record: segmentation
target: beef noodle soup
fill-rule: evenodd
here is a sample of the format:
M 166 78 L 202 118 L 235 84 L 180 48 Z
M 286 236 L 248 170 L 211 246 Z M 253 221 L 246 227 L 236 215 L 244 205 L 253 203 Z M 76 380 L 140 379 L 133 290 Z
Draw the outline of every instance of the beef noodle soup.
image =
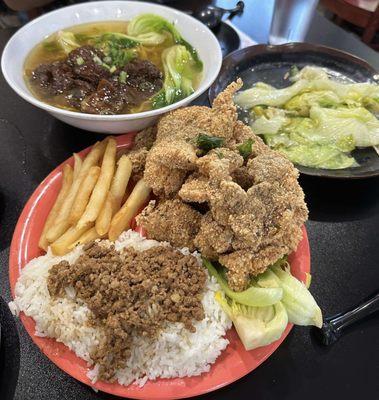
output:
M 202 63 L 195 49 L 182 37 L 174 26 L 163 18 L 152 14 L 143 14 L 128 22 L 122 21 L 106 21 L 79 25 L 54 33 L 35 47 L 27 57 L 24 67 L 24 78 L 30 90 L 36 98 L 53 106 L 83 113 L 111 115 L 116 114 L 135 113 L 163 107 L 176 102 L 192 94 L 199 84 L 202 76 Z

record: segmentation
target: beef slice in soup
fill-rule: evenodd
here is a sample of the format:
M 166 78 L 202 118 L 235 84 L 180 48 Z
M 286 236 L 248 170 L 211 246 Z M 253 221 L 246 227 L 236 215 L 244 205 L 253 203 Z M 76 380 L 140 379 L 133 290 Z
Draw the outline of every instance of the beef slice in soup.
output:
M 32 76 L 33 83 L 50 96 L 63 95 L 68 105 L 84 113 L 109 115 L 127 112 L 132 107 L 137 107 L 161 89 L 163 84 L 163 77 L 161 71 L 150 61 L 136 58 L 127 63 L 123 68 L 112 69 L 104 62 L 105 56 L 101 51 L 90 45 L 85 45 L 70 52 L 65 60 L 55 61 L 50 64 L 42 64 L 33 71 Z
M 67 64 L 70 65 L 75 76 L 76 77 L 97 86 L 102 79 L 111 79 L 111 74 L 103 65 L 102 61 L 106 56 L 99 50 L 92 46 L 86 45 L 73 50 L 69 54 L 67 60 Z
M 162 74 L 158 68 L 148 60 L 135 59 L 131 61 L 122 69 L 117 70 L 116 74 L 110 80 L 101 80 L 96 91 L 85 97 L 80 106 L 81 110 L 86 113 L 97 114 L 115 114 L 119 113 L 126 107 L 134 107 L 147 100 L 162 88 Z
M 32 76 L 33 83 L 37 85 L 49 95 L 56 95 L 61 94 L 68 90 L 72 88 L 74 79 L 74 75 L 71 67 L 64 61 L 56 61 L 50 64 L 42 64 L 33 71 Z

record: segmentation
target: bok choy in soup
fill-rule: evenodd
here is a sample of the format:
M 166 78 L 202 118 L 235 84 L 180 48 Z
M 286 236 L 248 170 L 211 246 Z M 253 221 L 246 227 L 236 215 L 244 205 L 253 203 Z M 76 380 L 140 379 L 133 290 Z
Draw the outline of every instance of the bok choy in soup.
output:
M 203 67 L 196 51 L 179 33 L 172 23 L 159 16 L 151 14 L 142 14 L 129 21 L 108 21 L 79 25 L 53 34 L 35 47 L 26 59 L 24 70 L 24 77 L 32 93 L 39 99 L 53 106 L 84 113 L 110 115 L 115 114 L 135 113 L 163 107 L 176 102 L 192 94 L 196 89 L 200 81 Z

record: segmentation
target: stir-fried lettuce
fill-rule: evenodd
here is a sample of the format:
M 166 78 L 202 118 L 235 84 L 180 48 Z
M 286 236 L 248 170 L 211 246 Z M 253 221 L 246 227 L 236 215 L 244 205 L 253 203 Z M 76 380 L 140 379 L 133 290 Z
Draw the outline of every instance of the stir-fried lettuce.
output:
M 252 280 L 250 287 L 242 292 L 235 292 L 230 289 L 223 275 L 223 270 L 218 269 L 207 260 L 203 258 L 203 264 L 217 280 L 223 292 L 216 292 L 216 299 L 227 314 L 231 319 L 244 346 L 248 350 L 267 345 L 280 338 L 289 322 L 299 325 L 312 325 L 322 327 L 322 314 L 320 309 L 313 297 L 308 290 L 307 286 L 291 275 L 288 262 L 284 259 L 279 260 L 262 274 Z M 310 283 L 310 275 L 307 273 L 307 282 Z M 258 291 L 262 288 L 268 292 Z
M 333 169 L 340 169 L 358 165 L 351 154 L 355 147 L 375 146 L 379 144 L 379 122 L 373 113 L 379 111 L 379 86 L 372 83 L 343 83 L 332 80 L 323 69 L 314 67 L 306 67 L 295 73 L 290 78 L 294 84 L 281 90 L 261 82 L 249 89 L 236 94 L 235 100 L 238 105 L 246 109 L 251 109 L 251 127 L 257 134 L 261 135 L 269 146 L 283 153 L 294 163 L 310 167 Z

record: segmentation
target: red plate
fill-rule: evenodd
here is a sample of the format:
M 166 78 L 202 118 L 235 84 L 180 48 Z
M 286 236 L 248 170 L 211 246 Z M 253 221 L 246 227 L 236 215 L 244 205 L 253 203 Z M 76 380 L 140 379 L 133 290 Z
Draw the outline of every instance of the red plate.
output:
M 20 317 L 25 327 L 32 339 L 48 358 L 64 371 L 76 379 L 99 390 L 119 396 L 140 399 L 171 399 L 191 397 L 215 390 L 236 381 L 256 368 L 270 356 L 283 341 L 293 326 L 289 324 L 279 340 L 267 346 L 249 352 L 245 351 L 234 329 L 230 330 L 227 335 L 230 344 L 218 359 L 209 372 L 196 377 L 168 379 L 159 379 L 155 381 L 149 381 L 141 388 L 135 385 L 123 386 L 116 383 L 99 382 L 92 384 L 86 375 L 88 369 L 86 363 L 78 357 L 64 345 L 54 340 L 35 336 L 35 324 L 32 318 L 27 317 L 21 312 Z M 21 270 L 31 259 L 42 254 L 38 246 L 38 242 L 46 217 L 56 197 L 61 184 L 61 172 L 64 164 L 61 164 L 39 185 L 25 206 L 18 221 L 12 240 L 10 252 L 9 274 L 10 284 L 13 297 L 15 285 Z M 310 256 L 309 245 L 305 228 L 303 228 L 303 238 L 296 251 L 290 255 L 291 271 L 298 278 L 305 282 L 305 273 L 310 272 Z M 132 146 L 134 136 L 130 134 L 116 137 L 119 148 L 127 148 Z M 82 157 L 88 152 L 88 148 L 79 153 Z M 73 165 L 72 156 L 67 162 Z

